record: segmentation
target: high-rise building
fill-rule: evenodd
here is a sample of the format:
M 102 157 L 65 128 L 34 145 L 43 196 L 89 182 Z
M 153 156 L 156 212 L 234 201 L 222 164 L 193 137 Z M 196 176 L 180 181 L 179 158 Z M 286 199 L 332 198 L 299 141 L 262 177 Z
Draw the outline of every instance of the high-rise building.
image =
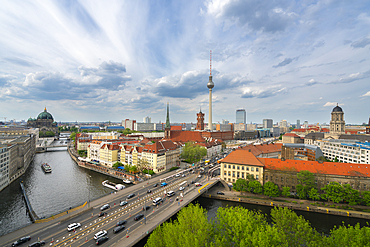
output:
M 151 123 L 151 117 L 146 116 L 146 117 L 143 118 L 143 122 L 146 123 Z
M 210 51 L 210 70 L 209 83 L 208 81 L 207 86 L 209 89 L 209 115 L 208 124 L 208 128 L 211 132 L 213 130 L 212 123 L 212 89 L 214 86 L 214 84 L 212 80 L 211 67 L 212 51 Z
M 297 120 L 297 124 L 296 128 L 299 129 L 301 128 L 300 124 L 300 120 Z
M 273 120 L 271 119 L 263 119 L 263 128 L 272 128 L 273 126 Z
M 308 121 L 304 121 L 304 125 L 303 123 L 304 127 L 305 128 L 307 129 L 308 127 Z
M 225 119 L 222 119 L 222 124 L 229 124 L 229 121 Z
M 134 120 L 126 119 L 122 121 L 122 126 L 126 128 L 127 130 L 127 128 L 131 130 L 134 130 L 135 128 L 136 120 Z
M 246 124 L 246 113 L 245 109 L 237 109 L 236 112 L 236 124 L 237 124 L 241 123 Z

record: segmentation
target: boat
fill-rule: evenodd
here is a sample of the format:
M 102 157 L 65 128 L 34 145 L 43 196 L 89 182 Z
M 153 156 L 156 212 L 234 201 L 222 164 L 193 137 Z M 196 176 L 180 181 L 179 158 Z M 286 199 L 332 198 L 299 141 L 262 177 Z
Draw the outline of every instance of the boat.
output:
M 125 188 L 125 186 L 121 184 L 116 184 L 112 182 L 110 182 L 107 180 L 106 180 L 102 182 L 102 185 L 111 189 L 116 190 L 116 191 L 121 190 Z
M 127 179 L 123 179 L 123 183 L 129 184 L 133 183 L 131 180 Z
M 46 163 L 43 163 L 41 166 L 44 172 L 47 173 L 51 173 L 52 171 L 51 167 Z

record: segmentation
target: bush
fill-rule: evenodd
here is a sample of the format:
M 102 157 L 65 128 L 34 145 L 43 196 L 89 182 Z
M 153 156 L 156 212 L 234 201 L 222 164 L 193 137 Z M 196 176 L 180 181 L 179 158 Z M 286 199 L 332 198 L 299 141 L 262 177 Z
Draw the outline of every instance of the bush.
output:
M 179 169 L 179 167 L 171 167 L 170 170 L 171 171 Z

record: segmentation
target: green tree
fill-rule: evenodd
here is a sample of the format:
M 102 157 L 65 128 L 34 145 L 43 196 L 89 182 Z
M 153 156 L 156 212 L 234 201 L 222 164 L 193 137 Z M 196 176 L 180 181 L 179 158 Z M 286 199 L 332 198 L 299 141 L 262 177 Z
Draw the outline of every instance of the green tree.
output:
M 369 226 L 361 228 L 359 223 L 358 223 L 354 226 L 347 225 L 349 226 L 347 227 L 343 225 L 338 227 L 334 226 L 334 227 L 335 228 L 330 231 L 331 232 L 329 236 L 325 238 L 323 238 L 323 241 L 322 246 L 332 247 L 343 246 L 351 246 L 355 247 L 360 246 L 369 246 L 370 234 L 370 230 Z
M 297 190 L 298 197 L 302 199 L 306 199 L 308 194 L 308 193 L 311 189 L 316 187 L 315 182 L 314 174 L 306 170 L 304 170 L 297 173 L 298 183 L 300 183 L 296 186 Z
M 344 195 L 343 199 L 351 205 L 355 205 L 359 204 L 361 200 L 359 191 L 352 188 L 353 187 L 349 184 L 345 184 L 344 186 L 343 184 L 344 191 Z
M 114 168 L 119 168 L 117 167 L 124 165 L 120 162 L 117 162 L 111 166 Z
M 328 199 L 336 203 L 338 203 L 342 201 L 344 197 L 344 188 L 337 182 L 330 182 L 330 183 L 322 188 L 321 188 L 327 195 L 327 199 Z
M 187 142 L 189 143 L 186 143 L 181 154 L 181 158 L 185 160 L 186 162 L 190 163 L 194 163 L 200 160 L 207 155 L 207 149 L 204 147 L 196 144 L 192 142 Z
M 333 161 L 334 162 L 339 162 L 338 158 L 336 156 Z
M 206 211 L 197 204 L 197 205 L 190 204 L 189 206 L 182 209 L 179 213 L 177 219 L 173 222 L 166 223 L 156 228 L 150 236 L 145 246 L 148 247 L 171 247 L 175 246 L 182 247 L 188 247 L 209 246 L 209 244 L 213 235 L 213 229 L 212 225 L 208 220 Z
M 233 189 L 235 189 L 237 191 L 247 191 L 248 189 L 248 182 L 244 179 L 239 178 L 239 180 L 238 178 L 234 184 L 233 182 Z
M 256 180 L 255 180 L 248 182 L 248 191 L 252 193 L 258 194 L 262 194 L 263 190 L 263 188 L 260 182 Z
M 283 187 L 282 190 L 281 194 L 285 197 L 289 197 L 291 192 L 290 189 L 292 188 L 288 187 Z
M 297 216 L 295 212 L 286 208 L 279 207 L 279 208 L 274 207 L 271 211 L 271 216 L 274 226 L 277 230 L 279 234 L 283 237 L 285 246 L 321 246 L 320 243 L 322 239 L 320 235 L 311 227 L 310 223 L 301 216 Z
M 362 198 L 362 202 L 367 206 L 370 206 L 370 191 L 362 191 L 361 194 Z
M 274 183 L 270 181 L 269 181 L 264 184 L 263 189 L 264 195 L 271 197 L 276 197 L 280 195 L 280 191 L 277 185 Z
M 315 200 L 313 201 L 318 200 L 320 199 L 320 196 L 317 189 L 316 188 L 312 188 L 308 193 L 310 199 Z
M 73 132 L 72 134 L 71 132 L 70 139 L 74 141 L 75 141 L 75 139 L 77 132 Z

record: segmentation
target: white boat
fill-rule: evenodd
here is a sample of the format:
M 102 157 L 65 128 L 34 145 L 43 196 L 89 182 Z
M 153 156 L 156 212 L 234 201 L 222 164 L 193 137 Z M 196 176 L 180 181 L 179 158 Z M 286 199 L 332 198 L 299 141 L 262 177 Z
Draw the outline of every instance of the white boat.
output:
M 102 185 L 111 189 L 116 190 L 116 191 L 121 190 L 125 188 L 125 186 L 121 184 L 116 184 L 112 182 L 110 182 L 107 180 L 106 180 L 102 182 Z
M 123 183 L 130 184 L 132 183 L 132 181 L 128 179 L 123 179 Z

